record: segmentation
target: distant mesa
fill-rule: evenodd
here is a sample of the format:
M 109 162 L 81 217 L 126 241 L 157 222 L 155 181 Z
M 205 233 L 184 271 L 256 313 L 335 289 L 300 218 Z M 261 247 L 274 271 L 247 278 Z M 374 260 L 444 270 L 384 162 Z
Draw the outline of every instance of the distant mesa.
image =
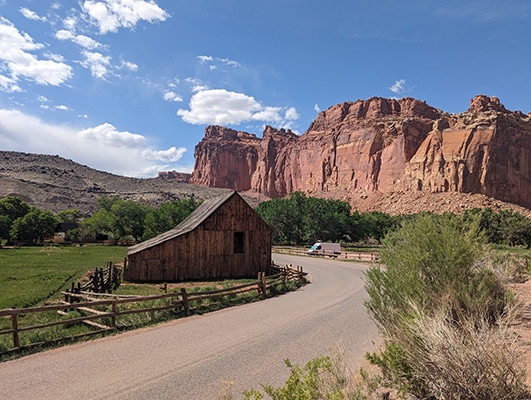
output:
M 188 183 L 190 180 L 191 176 L 192 175 L 188 173 L 178 172 L 174 170 L 172 171 L 167 171 L 159 172 L 158 174 L 158 178 L 168 180 L 170 180 L 182 183 Z

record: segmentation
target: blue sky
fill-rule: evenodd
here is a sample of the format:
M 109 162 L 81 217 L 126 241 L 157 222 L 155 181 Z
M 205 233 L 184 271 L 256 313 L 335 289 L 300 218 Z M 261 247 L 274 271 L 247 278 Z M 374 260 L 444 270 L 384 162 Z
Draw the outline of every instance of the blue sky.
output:
M 497 96 L 508 109 L 531 112 L 531 2 L 511 0 L 390 1 L 366 0 L 333 1 L 295 0 L 88 0 L 84 1 L 0 0 L 0 149 L 62 156 L 97 169 L 128 176 L 151 177 L 168 170 L 192 172 L 195 145 L 202 139 L 205 127 L 213 123 L 261 135 L 265 125 L 288 128 L 302 135 L 320 111 L 338 103 L 377 96 L 399 98 L 409 96 L 451 113 L 465 112 L 473 95 Z

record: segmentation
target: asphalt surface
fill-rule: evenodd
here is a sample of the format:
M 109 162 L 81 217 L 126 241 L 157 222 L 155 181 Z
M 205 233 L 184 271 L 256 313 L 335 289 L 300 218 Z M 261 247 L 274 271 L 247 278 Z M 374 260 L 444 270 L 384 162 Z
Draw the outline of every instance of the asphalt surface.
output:
M 283 359 L 302 365 L 313 358 L 336 352 L 340 352 L 352 368 L 357 368 L 365 353 L 373 348 L 373 342 L 377 340 L 377 332 L 362 303 L 366 297 L 363 280 L 365 265 L 310 257 L 299 257 L 274 254 L 273 259 L 278 263 L 300 265 L 309 273 L 312 283 L 296 291 L 267 300 L 182 319 L 150 327 L 47 351 L 0 364 L 0 398 L 4 400 L 17 399 L 38 399 L 43 400 L 74 399 L 78 400 L 91 399 L 219 399 L 228 386 L 235 399 L 243 398 L 242 391 L 252 388 L 259 389 L 261 383 L 278 386 L 284 383 L 290 372 Z

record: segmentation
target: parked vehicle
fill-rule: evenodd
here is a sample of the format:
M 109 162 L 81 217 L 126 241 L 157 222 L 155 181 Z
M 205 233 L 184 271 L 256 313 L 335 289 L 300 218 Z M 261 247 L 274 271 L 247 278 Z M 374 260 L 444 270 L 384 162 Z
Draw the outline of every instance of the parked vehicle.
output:
M 341 247 L 339 243 L 325 243 L 317 242 L 307 251 L 307 255 L 325 256 L 334 257 L 338 257 L 341 253 Z

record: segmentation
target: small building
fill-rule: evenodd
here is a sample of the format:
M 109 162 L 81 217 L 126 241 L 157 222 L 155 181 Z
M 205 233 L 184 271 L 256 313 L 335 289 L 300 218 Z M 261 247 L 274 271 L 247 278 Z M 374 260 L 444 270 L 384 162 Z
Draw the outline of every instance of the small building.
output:
M 128 248 L 127 265 L 124 271 L 124 279 L 129 281 L 144 282 L 175 282 L 191 280 L 202 280 L 236 278 L 256 278 L 259 272 L 267 272 L 271 264 L 271 229 L 246 201 L 236 192 L 230 192 L 225 195 L 204 201 L 199 207 L 175 228 L 162 234 Z
M 53 241 L 57 243 L 61 243 L 67 241 L 67 235 L 68 231 L 76 229 L 79 227 L 79 224 L 75 222 L 62 222 L 57 224 L 56 228 L 54 230 L 54 236 Z

